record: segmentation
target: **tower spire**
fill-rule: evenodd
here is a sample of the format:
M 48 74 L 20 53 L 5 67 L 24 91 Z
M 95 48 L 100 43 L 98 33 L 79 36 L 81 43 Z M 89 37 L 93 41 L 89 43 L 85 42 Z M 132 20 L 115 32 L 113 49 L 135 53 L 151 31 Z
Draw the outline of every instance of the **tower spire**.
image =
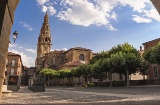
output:
M 37 58 L 39 58 L 43 57 L 45 53 L 49 53 L 50 52 L 51 44 L 52 46 L 51 42 L 51 38 L 52 40 L 51 36 L 49 21 L 48 22 L 49 19 L 47 11 L 44 17 L 44 21 L 41 28 L 38 40 L 38 44 L 36 45 L 38 45 L 37 52 Z
M 48 22 L 48 12 L 46 10 L 46 13 L 44 17 L 44 22 Z

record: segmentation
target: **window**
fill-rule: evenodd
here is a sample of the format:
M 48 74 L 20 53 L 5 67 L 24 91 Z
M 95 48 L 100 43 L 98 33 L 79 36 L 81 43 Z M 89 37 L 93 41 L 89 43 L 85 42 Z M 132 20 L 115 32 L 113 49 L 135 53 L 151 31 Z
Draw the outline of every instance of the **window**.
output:
M 84 61 L 85 59 L 84 60 L 84 55 L 82 54 L 80 54 L 79 59 L 80 61 Z
M 11 73 L 9 74 L 14 75 L 14 68 L 11 68 Z
M 46 38 L 45 36 L 45 42 L 49 41 L 48 40 L 47 36 Z
M 156 65 L 155 67 L 153 67 L 154 72 L 154 76 L 157 77 L 158 77 L 158 69 Z
M 15 60 L 12 60 L 11 66 L 15 66 Z

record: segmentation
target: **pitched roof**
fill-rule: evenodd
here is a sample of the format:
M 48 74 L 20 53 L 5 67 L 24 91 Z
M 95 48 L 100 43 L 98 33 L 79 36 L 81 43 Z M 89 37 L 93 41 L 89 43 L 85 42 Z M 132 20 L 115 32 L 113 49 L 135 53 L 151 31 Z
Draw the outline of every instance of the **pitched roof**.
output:
M 144 43 L 141 45 L 144 45 L 151 42 L 156 41 L 160 41 L 160 38 L 157 38 L 159 39 L 155 39 Z
M 75 48 L 70 48 L 70 49 L 65 52 L 67 52 L 71 50 L 79 50 L 88 51 L 92 51 L 92 50 L 80 47 L 73 47 Z
M 20 60 L 22 64 L 22 68 L 23 67 L 22 58 L 21 60 L 21 55 L 10 52 L 8 52 L 8 56 L 19 56 Z
M 11 56 L 21 56 L 19 54 L 11 53 L 13 52 L 8 52 L 8 55 Z

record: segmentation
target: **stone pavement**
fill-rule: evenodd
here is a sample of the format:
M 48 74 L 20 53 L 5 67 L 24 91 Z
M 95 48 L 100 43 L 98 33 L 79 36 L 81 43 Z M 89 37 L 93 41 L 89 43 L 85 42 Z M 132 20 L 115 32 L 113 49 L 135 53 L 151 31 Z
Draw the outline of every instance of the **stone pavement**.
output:
M 135 87 L 128 87 L 130 88 L 124 87 L 111 88 L 101 87 L 88 88 L 78 87 L 47 87 L 45 92 L 33 92 L 27 89 L 27 87 L 21 87 L 21 89 L 19 91 L 15 92 L 12 93 L 10 97 L 4 97 L 1 99 L 0 100 L 0 104 L 30 104 L 35 104 L 39 105 L 44 104 L 44 105 L 48 104 L 53 105 L 51 104 L 58 105 L 160 105 L 160 86 L 144 86 L 138 87 L 139 86 Z

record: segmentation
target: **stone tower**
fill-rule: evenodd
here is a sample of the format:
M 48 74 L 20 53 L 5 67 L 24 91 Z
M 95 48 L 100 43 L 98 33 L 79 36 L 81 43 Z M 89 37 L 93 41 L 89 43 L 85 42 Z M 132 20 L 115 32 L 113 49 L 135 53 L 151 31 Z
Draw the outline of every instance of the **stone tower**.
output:
M 49 25 L 48 16 L 47 11 L 44 17 L 44 21 L 41 28 L 38 40 L 37 49 L 37 53 L 36 66 L 39 65 L 40 61 L 39 62 L 40 58 L 42 58 L 43 57 L 45 53 L 49 53 L 51 48 L 51 44 L 52 46 L 51 41 L 50 26 Z

